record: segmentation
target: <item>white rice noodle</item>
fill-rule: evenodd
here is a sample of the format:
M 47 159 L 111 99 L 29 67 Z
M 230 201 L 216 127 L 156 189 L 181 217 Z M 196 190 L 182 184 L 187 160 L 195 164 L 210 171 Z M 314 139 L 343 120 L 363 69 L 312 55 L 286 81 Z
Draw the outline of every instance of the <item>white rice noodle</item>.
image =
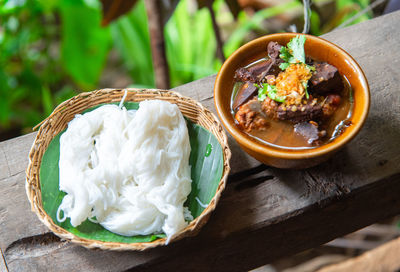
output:
M 188 132 L 184 118 L 176 105 L 163 101 L 152 100 L 141 102 L 138 111 L 122 109 L 115 105 L 106 105 L 82 115 L 78 115 L 68 124 L 68 128 L 60 139 L 59 182 L 60 190 L 67 193 L 59 208 L 75 227 L 87 219 L 93 220 L 112 232 L 125 236 L 144 235 L 164 232 L 169 239 L 175 234 L 187 226 L 186 220 L 193 220 L 190 212 L 183 204 L 191 190 L 191 184 L 189 160 L 190 148 Z M 66 220 L 57 214 L 59 221 Z

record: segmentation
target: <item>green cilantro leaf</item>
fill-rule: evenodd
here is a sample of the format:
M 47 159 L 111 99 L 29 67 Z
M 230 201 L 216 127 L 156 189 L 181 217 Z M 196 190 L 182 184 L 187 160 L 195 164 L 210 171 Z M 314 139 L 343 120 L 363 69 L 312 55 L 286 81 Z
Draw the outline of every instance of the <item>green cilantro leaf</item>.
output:
M 304 45 L 306 40 L 306 36 L 304 35 L 297 35 L 296 37 L 292 38 L 288 44 L 287 43 L 287 47 L 282 46 L 280 50 L 280 54 L 279 56 L 282 60 L 286 61 L 280 65 L 280 69 L 285 70 L 290 64 L 301 63 L 305 63 L 305 56 Z M 314 70 L 312 66 L 308 66 L 310 70 Z
M 286 97 L 284 96 L 279 96 L 277 93 L 277 87 L 273 85 L 265 84 L 262 86 L 263 87 L 258 89 L 258 100 L 260 101 L 264 101 L 267 96 L 273 100 L 279 102 L 285 102 Z M 258 86 L 257 84 L 257 86 L 255 85 L 257 88 Z
M 282 70 L 286 70 L 290 65 L 290 63 L 281 63 L 279 66 L 280 69 Z
M 280 53 L 279 57 L 285 61 L 285 62 L 289 62 L 291 60 L 292 56 L 291 52 L 290 51 L 287 47 L 283 46 L 280 49 Z
M 316 70 L 314 66 L 308 65 L 306 63 L 306 67 L 311 71 L 315 71 Z
M 258 100 L 261 101 L 261 102 L 265 100 L 267 96 L 266 92 L 267 91 L 261 88 L 258 90 Z
M 305 58 L 304 45 L 306 40 L 306 36 L 304 35 L 297 35 L 295 38 L 291 39 L 287 46 L 291 51 L 294 60 L 295 61 L 290 63 L 295 63 L 299 62 L 301 63 L 305 63 Z
M 309 94 L 307 89 L 308 87 L 308 82 L 307 81 L 303 81 L 302 84 L 304 88 L 305 92 L 306 99 L 309 99 Z

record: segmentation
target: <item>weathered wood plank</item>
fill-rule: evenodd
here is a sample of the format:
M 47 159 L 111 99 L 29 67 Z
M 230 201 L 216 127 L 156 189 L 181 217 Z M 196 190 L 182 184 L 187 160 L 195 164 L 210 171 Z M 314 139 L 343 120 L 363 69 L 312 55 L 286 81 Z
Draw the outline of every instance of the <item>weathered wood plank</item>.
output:
M 8 175 L 0 174 L 0 180 L 3 178 L 12 176 L 21 172 L 25 172 L 28 162 L 28 158 L 25 150 L 29 150 L 37 133 L 32 133 L 19 137 L 15 138 L 5 142 L 0 143 L 0 155 L 2 152 L 6 159 L 6 166 L 8 170 Z M 0 172 L 6 167 L 2 163 L 1 154 L 0 156 Z
M 345 272 L 349 271 L 358 272 L 391 271 L 400 271 L 400 260 L 399 256 L 400 248 L 400 237 L 377 248 L 367 252 L 358 257 L 352 258 L 340 263 L 331 265 L 318 270 L 318 272 Z
M 48 229 L 39 220 L 35 214 L 31 212 L 31 208 L 25 193 L 25 171 L 21 172 L 0 181 L 0 228 L 0 247 L 4 252 L 11 243 L 22 238 L 42 234 L 48 232 Z
M 6 154 L 2 148 L 1 149 L 1 144 L 0 147 L 0 179 L 2 179 L 8 177 L 10 174 L 10 172 L 7 161 Z
M 0 272 L 8 272 L 8 271 L 3 255 L 1 248 L 0 250 Z
M 113 270 L 122 272 L 128 268 L 133 271 L 242 271 L 257 267 L 280 257 L 322 244 L 334 238 L 400 212 L 400 200 L 398 196 L 400 192 L 400 174 L 375 184 L 364 187 L 340 198 L 340 204 L 330 202 L 315 204 L 306 208 L 292 212 L 284 217 L 274 218 L 260 224 L 253 225 L 241 231 L 230 231 L 236 227 L 225 224 L 227 211 L 233 217 L 242 217 L 241 213 L 230 210 L 232 202 L 227 199 L 219 206 L 209 222 L 198 236 L 180 241 L 169 246 L 145 252 L 111 252 L 87 250 L 81 247 L 63 242 L 58 243 L 38 242 L 32 242 L 30 239 L 13 244 L 5 253 L 10 271 L 24 271 L 28 267 L 42 268 L 47 267 L 57 271 L 68 265 L 69 269 L 76 270 L 105 271 Z M 255 197 L 254 192 L 246 190 L 236 198 L 244 198 L 248 201 Z M 377 195 L 387 195 L 373 202 L 370 200 Z M 251 220 L 252 211 L 247 211 L 247 220 Z M 271 201 L 268 205 L 273 214 L 272 204 L 277 202 Z M 262 196 L 263 192 L 259 186 L 260 192 L 257 200 Z
M 360 189 L 356 189 L 349 194 L 341 197 L 340 204 L 327 203 L 323 204 L 315 204 L 290 215 L 286 218 L 272 219 L 267 226 L 255 226 L 245 232 L 236 233 L 229 239 L 217 240 L 215 236 L 207 235 L 202 234 L 198 239 L 203 239 L 202 244 L 192 244 L 189 249 L 196 247 L 195 252 L 185 251 L 183 256 L 178 254 L 166 260 L 155 263 L 145 269 L 141 267 L 130 271 L 158 271 L 166 267 L 172 271 L 182 270 L 187 271 L 244 271 L 261 266 L 285 255 L 290 255 L 298 252 L 327 242 L 335 237 L 344 235 L 350 231 L 354 231 L 377 220 L 398 214 L 400 201 L 396 195 L 390 192 L 400 193 L 400 174 L 381 181 L 376 187 L 368 185 Z M 377 195 L 384 195 L 388 198 L 381 198 L 371 202 L 371 198 Z M 222 216 L 218 209 L 215 216 Z M 297 213 L 302 213 L 301 217 L 296 217 Z
M 179 92 L 196 100 L 204 104 L 205 101 L 209 101 L 212 103 L 209 103 L 208 108 L 209 109 L 213 111 L 213 113 L 216 113 L 215 108 L 215 107 L 210 105 L 213 103 L 213 91 L 216 75 L 214 75 L 189 83 L 185 84 L 181 86 L 175 88 L 172 90 Z
M 132 271 L 148 269 L 179 270 L 192 269 L 196 271 L 213 270 L 228 270 L 233 271 L 246 270 L 259 266 L 276 258 L 315 246 L 384 218 L 400 212 L 398 196 L 400 191 L 399 175 L 391 175 L 400 172 L 398 161 L 400 152 L 399 131 L 400 90 L 395 86 L 400 72 L 394 68 L 399 66 L 400 54 L 393 50 L 400 42 L 400 30 L 390 26 L 400 25 L 400 11 L 377 19 L 329 34 L 325 37 L 337 43 L 350 52 L 362 66 L 371 85 L 372 99 L 371 113 L 361 134 L 348 146 L 327 163 L 306 171 L 300 171 L 259 168 L 239 174 L 239 170 L 248 170 L 260 164 L 242 152 L 235 142 L 230 137 L 230 144 L 233 154 L 231 164 L 236 173 L 230 180 L 214 215 L 197 237 L 189 238 L 166 247 L 143 252 L 109 252 L 88 250 L 59 240 L 48 234 L 44 235 L 45 229 L 29 208 L 24 191 L 24 172 L 27 161 L 27 155 L 34 135 L 23 136 L 0 144 L 0 150 L 5 150 L 8 173 L 0 177 L 0 244 L 10 271 L 21 271 L 29 269 L 70 270 L 83 270 L 100 271 L 133 269 Z M 209 109 L 214 110 L 212 96 L 213 76 L 182 86 L 177 90 L 202 102 Z M 0 170 L 5 167 L 0 156 Z M 386 63 L 397 64 L 386 68 Z M 373 52 L 371 56 L 365 52 Z

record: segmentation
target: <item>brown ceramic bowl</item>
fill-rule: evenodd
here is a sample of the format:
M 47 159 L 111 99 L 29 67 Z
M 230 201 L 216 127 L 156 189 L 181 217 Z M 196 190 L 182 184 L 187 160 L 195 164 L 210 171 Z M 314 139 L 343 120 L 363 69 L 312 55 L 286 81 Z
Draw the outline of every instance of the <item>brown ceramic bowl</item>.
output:
M 266 56 L 267 54 L 267 44 L 271 41 L 275 41 L 285 46 L 289 40 L 299 34 L 293 33 L 280 33 L 265 36 L 252 41 L 239 48 L 224 63 L 217 76 L 214 89 L 214 100 L 217 112 L 223 124 L 228 131 L 245 151 L 258 160 L 268 165 L 280 168 L 307 168 L 318 164 L 326 160 L 337 151 L 355 137 L 362 127 L 368 114 L 370 102 L 370 96 L 368 82 L 362 70 L 355 60 L 341 48 L 319 37 L 308 35 L 305 45 L 305 51 L 306 55 L 316 60 L 325 61 L 337 67 L 341 75 L 344 75 L 349 81 L 353 91 L 354 103 L 353 115 L 351 118 L 352 125 L 346 128 L 342 134 L 332 141 L 328 143 L 318 147 L 310 149 L 296 150 L 288 148 L 278 148 L 267 145 L 249 136 L 235 125 L 234 119 L 231 112 L 231 97 L 235 81 L 234 74 L 236 70 Z

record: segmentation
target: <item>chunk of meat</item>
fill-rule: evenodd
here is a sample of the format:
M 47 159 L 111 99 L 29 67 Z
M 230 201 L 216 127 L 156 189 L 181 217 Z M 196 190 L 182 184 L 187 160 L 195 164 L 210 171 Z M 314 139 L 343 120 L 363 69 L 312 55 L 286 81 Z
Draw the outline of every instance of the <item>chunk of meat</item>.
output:
M 280 64 L 283 63 L 283 60 L 279 58 L 280 50 L 282 46 L 275 42 L 270 42 L 267 47 L 269 59 L 257 63 L 246 68 L 243 67 L 236 70 L 235 73 L 235 79 L 239 81 L 245 82 L 262 83 L 267 75 L 272 75 L 277 76 L 281 71 L 279 67 Z
M 238 123 L 239 127 L 240 127 L 246 131 L 249 132 L 254 129 L 258 129 L 261 130 L 266 129 L 269 125 L 261 110 L 261 103 L 256 99 L 252 99 L 246 103 L 241 106 L 235 115 L 235 118 Z
M 269 43 L 267 47 L 268 55 L 270 58 L 275 59 L 279 58 L 280 53 L 280 49 L 283 47 L 279 43 L 271 41 Z
M 326 98 L 325 103 L 324 103 L 322 108 L 324 117 L 330 117 L 336 111 L 339 106 L 341 101 L 341 97 L 339 95 L 335 94 L 330 94 L 326 96 Z
M 290 121 L 294 123 L 298 123 L 313 120 L 318 120 L 322 115 L 322 106 L 318 103 L 313 104 L 313 102 L 308 100 L 307 104 L 304 104 L 300 106 L 293 105 L 289 106 L 282 105 L 278 107 L 277 114 L 277 119 L 282 120 L 286 120 Z
M 266 97 L 264 101 L 262 103 L 262 111 L 269 117 L 273 119 L 277 119 L 277 110 L 279 106 L 279 104 L 275 101 L 268 97 Z
M 267 49 L 268 55 L 273 62 L 272 67 L 271 65 L 270 70 L 264 75 L 272 75 L 277 76 L 281 71 L 281 69 L 279 67 L 280 64 L 284 62 L 279 56 L 280 54 L 280 49 L 283 47 L 279 43 L 270 41 L 267 47 Z
M 315 71 L 312 76 L 309 82 L 309 89 L 311 93 L 320 94 L 324 94 L 328 92 L 333 92 L 340 93 L 344 89 L 344 85 L 341 77 L 336 67 L 325 62 L 314 62 L 313 65 L 315 67 Z
M 294 127 L 294 132 L 299 135 L 303 137 L 307 142 L 310 145 L 319 145 L 321 142 L 322 138 L 324 138 L 327 134 L 326 130 L 320 130 L 317 123 L 313 121 L 308 121 L 310 122 L 304 122 L 295 124 Z
M 285 120 L 290 121 L 294 123 L 298 123 L 305 122 L 313 120 L 319 120 L 325 118 L 329 118 L 336 111 L 339 106 L 341 101 L 341 97 L 336 94 L 328 94 L 324 100 L 323 97 L 315 98 L 311 96 L 306 102 L 306 104 L 296 105 L 287 105 L 279 103 L 274 101 L 268 97 L 263 101 L 262 106 L 262 111 L 269 117 L 273 119 L 280 120 Z
M 281 71 L 279 65 L 282 63 L 282 59 L 269 59 L 258 63 L 246 68 L 243 67 L 236 70 L 234 78 L 238 81 L 246 82 L 247 81 L 254 83 L 262 83 L 267 75 L 272 75 L 277 76 Z
M 234 110 L 237 110 L 237 108 L 246 102 L 251 98 L 257 93 L 258 88 L 254 86 L 254 84 L 248 81 L 249 82 L 245 82 L 241 87 L 236 96 L 232 106 Z
M 322 107 L 320 103 L 317 103 L 317 100 L 310 98 L 307 102 L 307 104 L 287 106 L 283 104 L 279 104 L 267 97 L 263 103 L 262 108 L 266 115 L 273 119 L 282 120 L 286 120 L 290 121 L 294 123 L 298 123 L 311 120 L 315 120 L 319 119 L 322 115 Z
M 310 145 L 316 142 L 320 137 L 320 135 L 317 124 L 316 124 L 313 122 L 301 122 L 303 123 L 298 123 L 294 125 L 294 132 L 303 137 L 307 142 Z
M 269 60 L 262 61 L 255 64 L 249 67 L 245 68 L 239 68 L 235 73 L 235 78 L 236 80 L 245 82 L 248 81 L 254 83 L 260 83 L 262 82 L 264 78 L 271 69 L 273 70 L 272 67 L 273 66 L 275 61 L 272 59 L 267 59 Z

